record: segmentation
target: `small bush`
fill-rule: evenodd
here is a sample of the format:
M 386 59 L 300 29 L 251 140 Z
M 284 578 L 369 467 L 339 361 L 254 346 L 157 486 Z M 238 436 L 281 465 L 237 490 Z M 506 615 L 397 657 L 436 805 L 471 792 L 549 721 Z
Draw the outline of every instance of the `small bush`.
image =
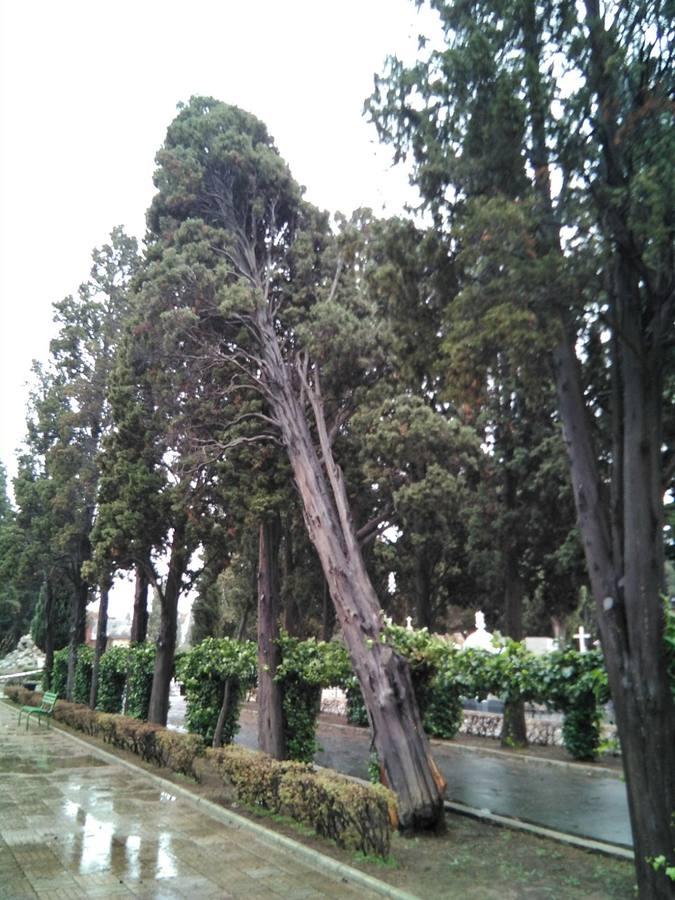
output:
M 389 853 L 392 828 L 396 826 L 396 810 L 394 794 L 380 785 L 363 785 L 333 773 L 326 772 L 316 773 L 309 765 L 297 762 L 277 761 L 264 754 L 233 746 L 207 751 L 207 759 L 212 762 L 226 783 L 233 788 L 239 802 L 263 808 L 292 818 L 313 828 L 319 835 L 334 840 L 340 847 L 386 858 Z

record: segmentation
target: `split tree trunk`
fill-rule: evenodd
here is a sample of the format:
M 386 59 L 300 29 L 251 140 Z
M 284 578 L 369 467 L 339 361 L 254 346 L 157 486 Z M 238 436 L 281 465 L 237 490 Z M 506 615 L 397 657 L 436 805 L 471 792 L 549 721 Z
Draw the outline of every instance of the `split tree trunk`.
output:
M 177 631 L 177 614 L 183 576 L 191 555 L 186 543 L 186 522 L 184 518 L 174 526 L 168 574 L 164 590 L 158 591 L 160 604 L 160 619 L 159 632 L 156 643 L 157 648 L 148 713 L 148 721 L 165 726 L 168 718 L 170 685 L 173 673 Z
M 353 524 L 341 473 L 334 461 L 316 383 L 313 389 L 306 384 L 312 404 L 321 447 L 321 461 L 313 443 L 304 410 L 294 389 L 291 372 L 283 361 L 268 308 L 260 307 L 257 318 L 264 369 L 263 375 L 272 413 L 279 425 L 302 503 L 309 536 L 318 554 L 352 663 L 364 697 L 374 741 L 389 785 L 397 795 L 401 828 L 434 828 L 442 824 L 444 780 L 431 757 L 428 739 L 424 733 L 407 662 L 388 645 L 381 643 L 380 605 L 365 567 Z
M 280 608 L 279 555 L 281 532 L 280 517 L 276 516 L 261 523 L 259 530 L 258 603 L 258 681 L 257 694 L 258 716 L 258 743 L 261 750 L 277 759 L 284 759 L 285 747 L 281 687 L 274 679 L 277 668 L 281 661 L 281 652 L 278 644 Z
M 145 643 L 147 637 L 148 615 L 148 592 L 149 582 L 147 574 L 143 566 L 137 564 L 135 575 L 135 583 L 133 613 L 130 635 L 130 643 L 135 644 Z

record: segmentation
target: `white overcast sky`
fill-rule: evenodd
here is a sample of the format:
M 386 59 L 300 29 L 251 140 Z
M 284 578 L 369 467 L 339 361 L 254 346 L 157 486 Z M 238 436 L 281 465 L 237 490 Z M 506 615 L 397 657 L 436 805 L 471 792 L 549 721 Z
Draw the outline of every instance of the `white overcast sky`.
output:
M 391 170 L 389 151 L 378 147 L 375 129 L 362 118 L 363 102 L 390 52 L 413 59 L 418 36 L 429 24 L 408 0 L 193 0 L 0 0 L 0 387 L 0 457 L 11 474 L 15 471 L 14 454 L 24 434 L 26 391 L 32 359 L 47 360 L 51 329 L 52 303 L 73 292 L 88 277 L 91 250 L 102 243 L 117 223 L 142 239 L 145 212 L 152 195 L 153 161 L 178 104 L 194 94 L 209 95 L 248 110 L 264 120 L 309 200 L 324 209 L 348 212 L 360 205 L 394 214 L 412 195 L 401 170 Z

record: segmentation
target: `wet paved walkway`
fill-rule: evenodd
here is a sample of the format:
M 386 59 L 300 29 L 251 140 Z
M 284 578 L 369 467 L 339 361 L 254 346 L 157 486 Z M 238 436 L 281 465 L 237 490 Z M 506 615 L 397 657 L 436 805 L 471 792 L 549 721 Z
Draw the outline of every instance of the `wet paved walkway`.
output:
M 633 848 L 625 786 L 618 773 L 582 765 L 561 765 L 531 757 L 524 759 L 511 754 L 477 750 L 446 742 L 433 742 L 433 756 L 448 783 L 447 799 L 466 806 L 523 821 L 567 834 L 615 845 Z M 370 743 L 368 730 L 320 722 L 318 737 L 322 750 L 315 757 L 317 763 L 360 778 L 368 778 L 367 765 Z M 242 726 L 236 740 L 249 747 L 257 746 L 255 710 L 244 708 L 241 720 Z
M 93 750 L 56 729 L 17 726 L 17 709 L 0 701 L 0 900 L 131 897 L 157 900 L 225 898 L 369 898 L 377 895 L 316 868 L 286 849 L 267 843 L 246 828 L 224 823 L 203 808 L 162 788 L 140 769 L 131 769 L 98 757 Z

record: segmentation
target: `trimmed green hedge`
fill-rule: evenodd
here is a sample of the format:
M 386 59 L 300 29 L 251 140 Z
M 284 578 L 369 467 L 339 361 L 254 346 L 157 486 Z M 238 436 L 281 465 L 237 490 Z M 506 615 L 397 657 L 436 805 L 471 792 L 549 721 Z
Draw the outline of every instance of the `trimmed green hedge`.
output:
M 231 698 L 223 731 L 223 743 L 230 744 L 239 729 L 239 712 L 243 695 L 255 684 L 257 652 L 256 645 L 251 642 L 240 642 L 227 638 L 207 638 L 190 651 L 183 654 L 176 667 L 177 678 L 184 684 L 186 695 L 186 723 L 188 730 L 201 735 L 209 745 L 212 741 L 223 699 L 226 681 L 231 678 Z
M 312 639 L 300 640 L 282 632 L 280 640 L 282 660 L 274 679 L 281 685 L 283 696 L 282 703 L 286 749 L 290 759 L 310 763 L 320 748 L 316 739 L 317 720 L 320 711 L 321 689 L 343 684 L 352 672 L 347 652 L 340 644 L 322 642 Z
M 340 847 L 386 858 L 389 854 L 392 828 L 397 824 L 395 797 L 392 792 L 380 785 L 365 785 L 328 771 L 314 772 L 308 764 L 291 761 L 280 762 L 264 754 L 234 746 L 207 750 L 207 759 L 213 763 L 227 785 L 233 788 L 239 802 L 286 816 L 311 827 L 320 835 L 334 841 Z
M 129 646 L 128 651 L 128 669 L 125 712 L 130 717 L 142 720 L 147 720 L 153 679 L 156 650 L 154 643 L 145 643 Z
M 66 647 L 54 652 L 50 684 L 50 689 L 61 697 L 65 697 L 67 685 L 68 663 L 68 658 L 69 648 Z
M 122 713 L 129 663 L 129 648 L 124 646 L 114 646 L 107 650 L 102 656 L 99 663 L 96 709 L 102 712 L 117 714 Z

